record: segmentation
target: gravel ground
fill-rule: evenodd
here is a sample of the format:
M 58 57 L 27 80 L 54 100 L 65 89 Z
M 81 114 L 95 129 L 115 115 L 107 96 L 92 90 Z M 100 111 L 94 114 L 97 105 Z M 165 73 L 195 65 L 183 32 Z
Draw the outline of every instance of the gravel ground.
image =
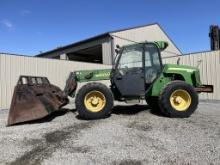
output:
M 66 109 L 40 121 L 11 127 L 5 127 L 8 110 L 0 110 L 0 164 L 26 164 L 30 165 L 35 164 L 94 164 L 130 165 L 153 164 L 220 164 L 220 103 L 211 103 L 201 102 L 198 109 L 190 118 L 184 119 L 176 119 L 166 118 L 156 114 L 152 114 L 147 105 L 125 106 L 117 106 L 110 118 L 100 120 L 86 121 L 77 119 L 77 112 Z

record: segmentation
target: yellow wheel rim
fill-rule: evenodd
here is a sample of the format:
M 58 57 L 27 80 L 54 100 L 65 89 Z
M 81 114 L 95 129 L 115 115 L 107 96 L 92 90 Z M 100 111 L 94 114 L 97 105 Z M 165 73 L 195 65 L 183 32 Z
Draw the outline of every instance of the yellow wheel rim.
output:
M 84 104 L 87 110 L 91 112 L 98 112 L 102 110 L 106 104 L 106 99 L 103 93 L 99 91 L 89 91 L 91 92 L 87 93 L 84 99 Z
M 188 109 L 191 104 L 191 97 L 187 91 L 185 90 L 176 90 L 171 94 L 170 99 L 171 106 L 176 110 L 179 111 L 184 111 Z

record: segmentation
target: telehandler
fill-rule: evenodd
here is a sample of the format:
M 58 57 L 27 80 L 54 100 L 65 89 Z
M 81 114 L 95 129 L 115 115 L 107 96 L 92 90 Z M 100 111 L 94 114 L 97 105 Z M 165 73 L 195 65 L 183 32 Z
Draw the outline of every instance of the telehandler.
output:
M 137 43 L 121 47 L 117 46 L 117 55 L 112 69 L 90 70 L 77 71 L 70 73 L 69 78 L 67 79 L 64 91 L 55 86 L 50 84 L 46 77 L 20 76 L 17 86 L 15 88 L 10 110 L 8 120 L 8 125 L 39 119 L 44 117 L 54 111 L 61 109 L 64 105 L 68 104 L 68 96 L 75 97 L 75 105 L 80 117 L 86 119 L 97 119 L 104 118 L 109 116 L 114 105 L 114 100 L 128 102 L 137 102 L 144 99 L 153 110 L 161 111 L 164 116 L 171 117 L 184 118 L 188 117 L 196 110 L 198 103 L 198 93 L 203 92 L 213 92 L 213 85 L 201 85 L 199 69 L 194 67 L 174 64 L 162 64 L 161 56 L 161 52 L 167 48 L 168 43 L 161 41 Z M 79 89 L 76 94 L 77 84 L 85 81 L 87 83 Z M 109 87 L 98 81 L 110 80 L 111 84 Z

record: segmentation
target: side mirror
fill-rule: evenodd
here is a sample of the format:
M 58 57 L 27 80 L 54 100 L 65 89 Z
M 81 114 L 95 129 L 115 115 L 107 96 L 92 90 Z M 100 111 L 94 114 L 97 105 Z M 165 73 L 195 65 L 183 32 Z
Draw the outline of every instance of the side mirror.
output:
M 117 43 L 116 48 L 119 49 L 120 49 L 120 47 Z

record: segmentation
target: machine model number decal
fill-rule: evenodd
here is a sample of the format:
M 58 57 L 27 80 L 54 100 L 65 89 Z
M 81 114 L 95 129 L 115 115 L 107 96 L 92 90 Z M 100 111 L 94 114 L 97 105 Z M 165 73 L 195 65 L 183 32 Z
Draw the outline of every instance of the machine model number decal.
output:
M 110 76 L 110 73 L 99 73 L 101 74 L 96 74 L 95 77 L 105 77 Z
M 196 71 L 194 69 L 180 68 L 170 68 L 167 70 L 175 70 L 182 71 L 191 72 L 189 73 Z

